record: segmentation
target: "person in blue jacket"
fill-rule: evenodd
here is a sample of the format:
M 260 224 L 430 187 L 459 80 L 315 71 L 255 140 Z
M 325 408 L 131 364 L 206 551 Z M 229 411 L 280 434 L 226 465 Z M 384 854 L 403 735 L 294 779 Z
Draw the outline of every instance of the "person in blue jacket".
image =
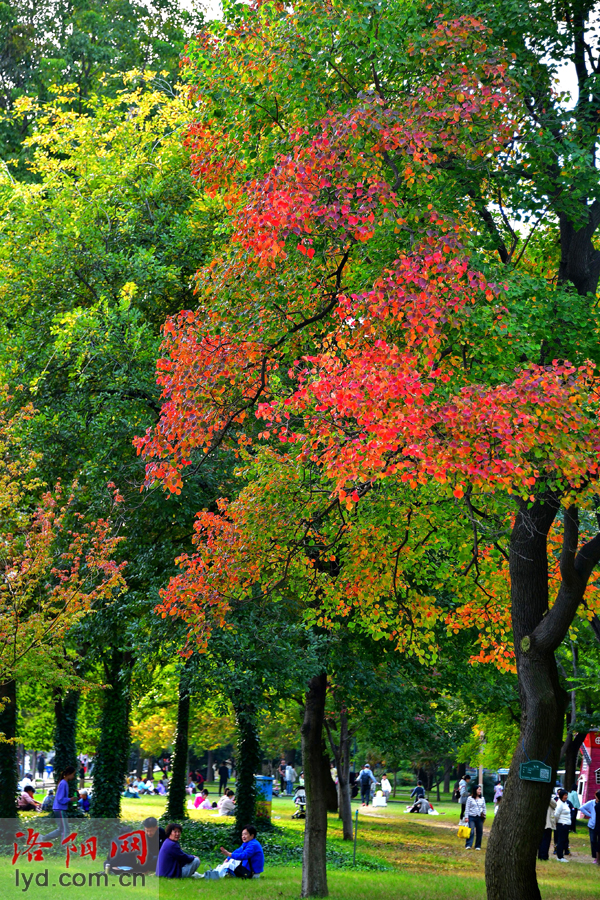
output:
M 588 826 L 590 838 L 592 860 L 595 864 L 600 865 L 600 789 L 595 793 L 595 800 L 589 801 L 581 806 L 580 813 L 588 819 Z
M 182 826 L 175 823 L 169 823 L 165 830 L 165 839 L 159 851 L 156 870 L 156 876 L 170 878 L 186 878 L 190 877 L 197 878 L 201 877 L 197 872 L 200 862 L 199 858 L 186 853 L 182 849 L 179 842 L 182 834 Z
M 220 850 L 226 858 L 225 862 L 215 868 L 204 873 L 204 878 L 213 879 L 223 878 L 228 875 L 245 878 L 258 878 L 264 870 L 264 855 L 262 847 L 256 838 L 257 831 L 254 825 L 247 825 L 241 832 L 242 845 L 232 852 L 221 846 Z

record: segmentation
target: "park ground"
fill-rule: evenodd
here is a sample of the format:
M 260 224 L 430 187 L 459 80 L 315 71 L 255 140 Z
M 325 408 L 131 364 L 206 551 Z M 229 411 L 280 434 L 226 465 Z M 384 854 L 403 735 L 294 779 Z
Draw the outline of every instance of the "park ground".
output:
M 353 813 L 358 808 L 357 868 L 352 866 L 352 844 L 341 839 L 341 824 L 336 815 L 329 816 L 328 851 L 330 856 L 329 887 L 332 900 L 485 900 L 484 872 L 485 850 L 494 809 L 489 807 L 482 852 L 465 851 L 463 841 L 457 837 L 459 807 L 446 796 L 435 806 L 442 814 L 436 817 L 409 815 L 404 812 L 406 800 L 392 801 L 386 809 L 362 809 L 357 802 L 353 802 Z M 248 882 L 231 879 L 215 882 L 193 880 L 178 882 L 160 882 L 160 897 L 166 900 L 185 900 L 203 895 L 231 900 L 286 900 L 299 897 L 301 876 L 300 855 L 303 821 L 290 818 L 295 808 L 289 797 L 273 801 L 273 824 L 277 829 L 266 837 L 266 871 L 260 880 Z M 544 900 L 589 900 L 600 897 L 600 869 L 591 864 L 586 824 L 581 821 L 571 841 L 572 858 L 567 866 L 553 860 L 538 863 L 538 878 Z M 200 873 L 221 861 L 217 846 L 232 844 L 228 836 L 230 823 L 209 813 L 190 810 L 190 825 L 184 829 L 183 848 L 201 857 Z M 166 800 L 158 797 L 145 797 L 138 800 L 123 800 L 123 818 L 137 822 L 149 815 L 162 816 Z M 2 899 L 24 895 L 13 884 L 11 871 L 0 875 Z M 69 894 L 79 895 L 88 900 L 97 900 L 108 892 L 87 887 L 78 892 L 74 888 Z M 49 892 L 32 887 L 26 892 L 31 898 L 50 897 Z M 115 890 L 110 897 L 137 897 L 137 891 Z M 195 822 L 208 823 L 208 828 L 201 830 Z

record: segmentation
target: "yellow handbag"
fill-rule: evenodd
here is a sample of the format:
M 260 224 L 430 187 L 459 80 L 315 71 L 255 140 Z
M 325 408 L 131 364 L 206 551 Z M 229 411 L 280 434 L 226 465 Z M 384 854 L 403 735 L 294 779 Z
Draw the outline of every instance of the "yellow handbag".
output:
M 471 833 L 471 829 L 468 825 L 460 824 L 458 830 L 458 837 L 461 838 L 465 838 L 465 839 L 469 837 Z

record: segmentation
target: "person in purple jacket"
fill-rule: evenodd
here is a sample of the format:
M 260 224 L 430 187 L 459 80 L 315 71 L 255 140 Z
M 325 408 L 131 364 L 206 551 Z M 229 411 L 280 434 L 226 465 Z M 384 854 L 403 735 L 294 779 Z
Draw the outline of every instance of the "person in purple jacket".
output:
M 179 842 L 182 834 L 182 826 L 175 823 L 169 823 L 165 830 L 165 839 L 160 849 L 157 862 L 156 875 L 160 877 L 171 878 L 186 878 L 190 877 L 197 878 L 201 877 L 196 871 L 200 864 L 199 858 L 185 853 L 182 849 Z
M 58 784 L 53 804 L 53 812 L 54 818 L 59 819 L 59 824 L 53 831 L 43 836 L 45 840 L 61 836 L 62 840 L 69 834 L 69 828 L 67 817 L 70 799 L 69 792 L 69 784 L 75 778 L 76 772 L 75 767 L 69 765 L 64 771 Z

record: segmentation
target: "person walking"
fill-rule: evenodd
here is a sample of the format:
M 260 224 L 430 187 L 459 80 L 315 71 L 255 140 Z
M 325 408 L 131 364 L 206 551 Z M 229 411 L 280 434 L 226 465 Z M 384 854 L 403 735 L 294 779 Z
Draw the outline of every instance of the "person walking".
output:
M 474 785 L 466 802 L 465 813 L 471 831 L 469 836 L 466 840 L 465 849 L 471 850 L 473 846 L 473 841 L 475 837 L 475 850 L 481 850 L 482 837 L 483 833 L 483 825 L 486 815 L 486 804 L 482 794 L 482 789 L 480 785 Z
M 362 806 L 368 806 L 370 801 L 371 791 L 371 784 L 376 781 L 375 777 L 367 763 L 362 768 L 359 777 L 359 781 L 361 793 L 361 798 Z
M 43 753 L 41 753 L 38 758 L 37 763 L 37 771 L 40 779 L 44 782 L 45 762 L 45 757 Z
M 494 788 L 494 795 L 493 799 L 494 805 L 494 814 L 497 815 L 498 804 L 501 799 L 503 795 L 503 786 L 501 781 L 498 781 Z
M 576 827 L 577 815 L 581 805 L 580 798 L 577 789 L 577 785 L 573 784 L 572 788 L 568 795 L 568 800 L 571 805 L 571 831 L 576 834 Z
M 569 833 L 571 826 L 571 808 L 567 800 L 567 791 L 563 788 L 558 791 L 558 800 L 555 813 L 556 823 L 556 856 L 558 861 L 565 862 L 569 861 L 566 857 L 569 852 Z
M 588 830 L 590 838 L 592 860 L 594 864 L 600 865 L 600 789 L 595 793 L 595 800 L 589 801 L 581 806 L 580 811 L 582 815 L 588 819 Z
M 58 784 L 52 808 L 54 817 L 59 820 L 58 826 L 51 832 L 43 836 L 45 840 L 60 836 L 62 840 L 69 834 L 68 827 L 67 815 L 69 807 L 69 790 L 70 782 L 76 777 L 76 771 L 74 766 L 68 766 L 64 771 Z
M 229 768 L 223 761 L 218 769 L 219 779 L 219 795 L 224 794 L 227 789 L 227 785 L 229 777 Z
M 471 776 L 466 774 L 459 784 L 459 791 L 460 789 L 459 799 L 461 806 L 461 812 L 460 816 L 461 820 L 465 818 L 465 812 L 466 806 L 470 793 L 470 784 Z
M 552 834 L 556 827 L 555 813 L 557 801 L 551 796 L 547 811 L 545 829 L 538 850 L 538 859 L 546 861 L 549 859 L 549 852 Z

